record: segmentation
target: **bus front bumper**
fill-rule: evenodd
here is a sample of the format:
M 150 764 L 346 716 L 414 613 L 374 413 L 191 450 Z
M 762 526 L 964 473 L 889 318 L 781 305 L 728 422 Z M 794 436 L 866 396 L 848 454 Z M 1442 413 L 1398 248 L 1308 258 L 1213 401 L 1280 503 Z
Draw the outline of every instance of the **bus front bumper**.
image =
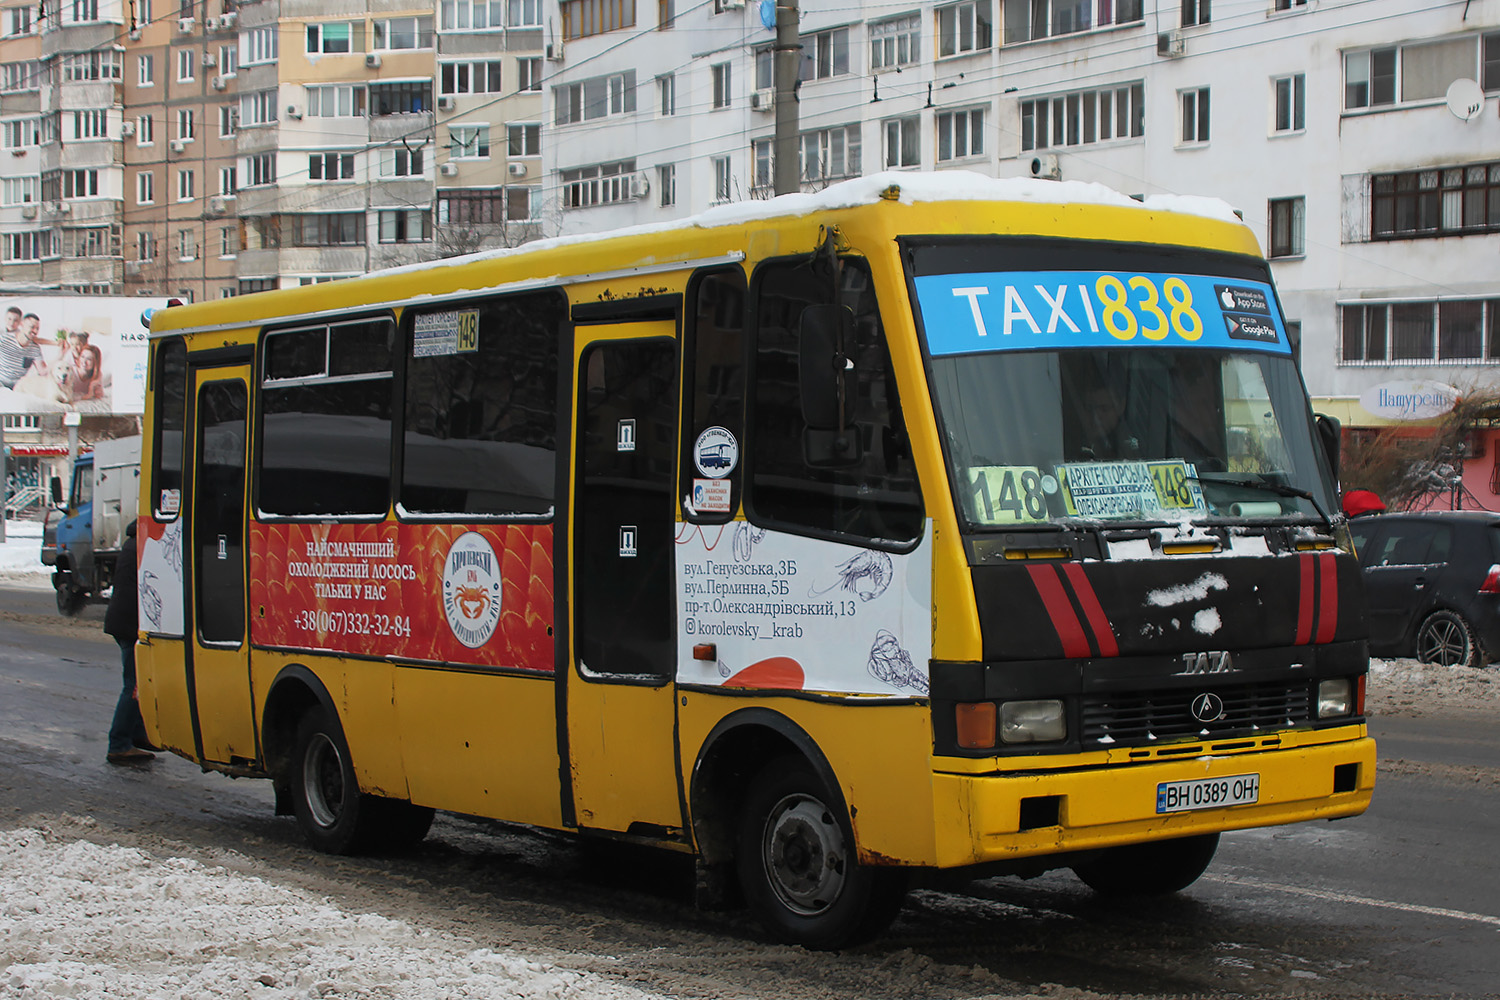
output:
M 1359 726 L 1357 738 L 1253 752 L 1110 764 L 1069 770 L 934 774 L 934 801 L 940 804 L 937 819 L 937 866 L 963 866 L 1116 846 L 1149 840 L 1358 815 L 1369 806 L 1375 781 L 1375 743 Z M 1158 813 L 1159 792 L 1164 784 L 1219 778 L 1240 778 L 1258 775 L 1256 802 Z M 1162 798 L 1180 798 L 1182 786 L 1174 786 L 1173 793 Z

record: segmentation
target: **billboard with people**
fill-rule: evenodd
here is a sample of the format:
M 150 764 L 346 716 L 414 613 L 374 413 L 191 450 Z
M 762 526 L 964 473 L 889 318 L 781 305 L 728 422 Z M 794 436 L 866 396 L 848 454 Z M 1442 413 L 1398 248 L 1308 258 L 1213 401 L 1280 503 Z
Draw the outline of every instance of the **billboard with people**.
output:
M 78 412 L 99 415 L 142 414 L 150 314 L 166 305 L 166 298 L 95 296 L 18 296 L 0 300 L 0 413 Z

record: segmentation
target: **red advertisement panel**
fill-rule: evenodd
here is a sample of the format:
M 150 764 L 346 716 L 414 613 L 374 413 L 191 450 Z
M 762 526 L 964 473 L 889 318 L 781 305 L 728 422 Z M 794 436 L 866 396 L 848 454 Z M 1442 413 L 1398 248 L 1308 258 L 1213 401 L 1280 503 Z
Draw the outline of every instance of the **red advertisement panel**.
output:
M 436 525 L 384 523 L 372 524 L 250 524 L 250 626 L 252 640 L 258 644 L 551 672 L 553 668 L 552 526 L 548 525 Z

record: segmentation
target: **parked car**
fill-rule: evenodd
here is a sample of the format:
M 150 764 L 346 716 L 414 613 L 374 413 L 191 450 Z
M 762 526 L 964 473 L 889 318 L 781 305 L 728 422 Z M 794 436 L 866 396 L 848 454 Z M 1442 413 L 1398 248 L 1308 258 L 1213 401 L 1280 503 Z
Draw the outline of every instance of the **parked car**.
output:
M 1500 514 L 1472 511 L 1387 514 L 1355 519 L 1349 522 L 1363 570 L 1372 654 L 1379 656 L 1414 656 L 1423 662 L 1478 667 L 1488 664 L 1491 654 L 1500 654 Z

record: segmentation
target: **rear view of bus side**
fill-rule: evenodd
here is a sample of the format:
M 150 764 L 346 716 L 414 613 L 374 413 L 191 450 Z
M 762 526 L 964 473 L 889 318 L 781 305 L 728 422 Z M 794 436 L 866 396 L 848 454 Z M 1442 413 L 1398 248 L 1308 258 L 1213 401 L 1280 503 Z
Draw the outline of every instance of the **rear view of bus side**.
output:
M 1362 813 L 1373 792 L 1375 755 L 1362 718 L 1367 651 L 1358 567 L 1336 501 L 1337 428 L 1312 415 L 1268 270 L 1249 231 L 1226 211 L 1194 214 L 1077 185 L 902 173 L 862 179 L 817 194 L 721 209 L 684 224 L 581 238 L 160 312 L 154 316 L 141 501 L 141 701 L 156 740 L 213 771 L 268 778 L 314 847 L 333 852 L 401 849 L 422 839 L 436 809 L 646 843 L 696 856 L 703 904 L 744 899 L 773 936 L 819 948 L 838 948 L 882 931 L 913 878 L 941 869 L 1026 873 L 1067 866 L 1103 894 L 1172 892 L 1199 877 L 1224 831 Z

